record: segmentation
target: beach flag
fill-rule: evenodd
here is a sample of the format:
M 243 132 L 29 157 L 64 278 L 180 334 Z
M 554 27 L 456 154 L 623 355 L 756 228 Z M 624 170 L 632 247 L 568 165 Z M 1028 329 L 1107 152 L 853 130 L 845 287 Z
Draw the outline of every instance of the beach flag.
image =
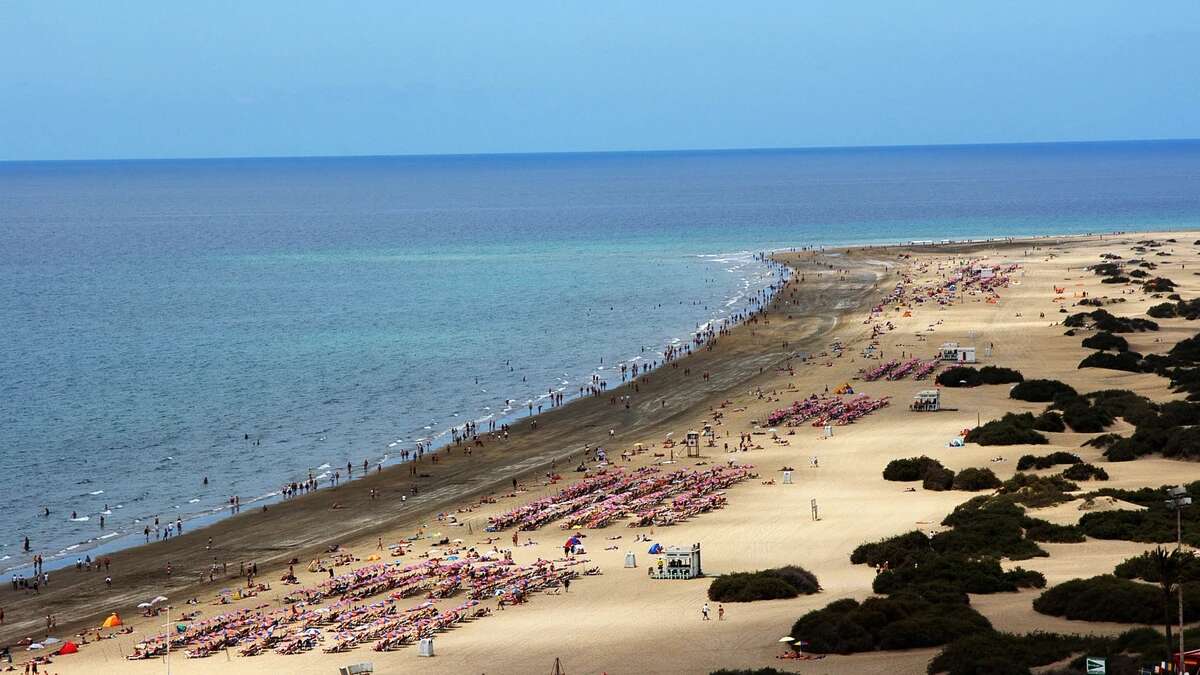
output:
M 1085 671 L 1087 675 L 1106 675 L 1106 659 L 1100 658 L 1087 657 L 1085 660 Z

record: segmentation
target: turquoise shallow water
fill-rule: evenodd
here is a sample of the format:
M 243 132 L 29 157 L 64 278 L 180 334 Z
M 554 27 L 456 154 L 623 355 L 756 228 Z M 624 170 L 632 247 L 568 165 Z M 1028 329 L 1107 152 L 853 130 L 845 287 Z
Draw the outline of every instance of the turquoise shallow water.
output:
M 8 475 L 0 499 L 0 561 L 17 564 L 24 535 L 44 554 L 80 551 L 107 536 L 141 529 L 146 518 L 208 513 L 235 493 L 247 502 L 313 470 L 383 458 L 467 420 L 499 416 L 554 387 L 570 392 L 622 360 L 655 353 L 711 318 L 735 311 L 771 280 L 751 253 L 780 246 L 1200 226 L 1200 142 L 981 147 L 527 156 L 0 164 L 0 312 L 6 329 L 0 347 L 0 433 Z

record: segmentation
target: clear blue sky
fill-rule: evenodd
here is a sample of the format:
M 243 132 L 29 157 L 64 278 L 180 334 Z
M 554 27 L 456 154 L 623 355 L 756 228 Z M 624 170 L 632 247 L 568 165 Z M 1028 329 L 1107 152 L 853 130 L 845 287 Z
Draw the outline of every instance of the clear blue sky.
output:
M 719 2 L 453 2 L 262 0 L 179 2 L 0 0 L 0 159 L 463 153 L 961 143 L 1200 137 L 1200 2 L 1193 0 L 982 2 L 861 1 Z

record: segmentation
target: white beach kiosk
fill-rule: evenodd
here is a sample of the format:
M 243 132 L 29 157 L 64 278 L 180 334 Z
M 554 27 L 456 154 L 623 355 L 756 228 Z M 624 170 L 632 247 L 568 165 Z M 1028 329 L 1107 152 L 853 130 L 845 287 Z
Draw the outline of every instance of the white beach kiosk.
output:
M 976 348 L 972 346 L 971 347 L 961 346 L 956 342 L 948 342 L 942 344 L 938 353 L 938 359 L 945 362 L 966 363 L 976 363 Z

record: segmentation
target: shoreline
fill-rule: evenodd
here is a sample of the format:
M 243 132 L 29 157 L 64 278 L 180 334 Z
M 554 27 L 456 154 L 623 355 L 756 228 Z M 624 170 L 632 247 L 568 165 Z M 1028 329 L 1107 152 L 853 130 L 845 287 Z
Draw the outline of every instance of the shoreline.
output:
M 427 523 L 435 511 L 502 488 L 510 479 L 533 476 L 581 451 L 585 441 L 600 445 L 614 419 L 620 430 L 612 442 L 616 447 L 658 438 L 728 397 L 746 394 L 744 386 L 776 377 L 775 366 L 813 347 L 824 347 L 832 335 L 841 336 L 848 355 L 872 339 L 859 320 L 864 309 L 877 302 L 888 285 L 885 280 L 903 246 L 776 254 L 793 265 L 797 301 L 778 293 L 770 309 L 769 322 L 740 325 L 711 352 L 702 350 L 680 361 L 681 366 L 711 369 L 716 376 L 711 384 L 687 377 L 677 369 L 655 370 L 632 412 L 627 414 L 592 396 L 535 417 L 542 426 L 535 432 L 528 421 L 515 425 L 514 441 L 499 450 L 490 445 L 468 460 L 461 452 L 450 453 L 441 464 L 419 463 L 429 477 L 401 477 L 397 466 L 371 477 L 297 498 L 268 512 L 246 512 L 198 532 L 150 546 L 142 546 L 113 555 L 114 591 L 96 590 L 99 574 L 59 572 L 50 591 L 37 598 L 39 606 L 59 614 L 60 634 L 91 623 L 112 609 L 131 611 L 132 605 L 160 592 L 177 599 L 211 593 L 212 585 L 195 582 L 194 568 L 177 561 L 205 562 L 212 556 L 203 544 L 206 534 L 214 537 L 213 553 L 238 560 L 239 554 L 260 563 L 268 580 L 292 555 L 303 561 L 332 541 L 344 546 L 371 542 L 375 535 Z M 1088 235 L 938 245 L 934 253 L 957 254 L 989 249 L 1009 252 L 1026 244 L 1088 243 Z M 26 617 L 24 610 L 35 604 L 28 597 L 6 605 L 12 619 L 22 616 L 21 624 L 5 623 L 0 635 L 5 640 L 37 633 L 37 617 Z M 166 580 L 160 566 L 171 559 L 184 574 Z M 394 502 L 413 483 L 421 486 L 420 498 Z M 367 499 L 367 488 L 383 492 L 383 504 Z M 1154 236 L 1157 232 L 1124 233 L 1127 239 Z M 856 270 L 850 274 L 832 273 L 827 265 Z M 855 541 L 867 540 L 873 530 L 867 525 L 866 534 L 854 533 Z M 840 311 L 829 312 L 830 301 L 846 303 Z M 346 507 L 339 514 L 330 509 L 335 499 Z M 800 282 L 810 272 L 824 274 Z M 1109 238 L 1107 233 L 1089 239 Z
M 661 409 L 641 400 L 631 415 L 609 407 L 602 397 L 585 396 L 514 423 L 510 445 L 526 445 L 509 456 L 461 462 L 461 452 L 438 464 L 437 475 L 404 481 L 401 475 L 413 462 L 385 466 L 382 471 L 290 499 L 262 504 L 267 510 L 252 509 L 218 519 L 203 528 L 187 528 L 184 535 L 105 553 L 112 561 L 113 585 L 128 606 L 162 591 L 167 561 L 180 571 L 173 578 L 194 581 L 195 575 L 180 561 L 193 560 L 197 567 L 206 568 L 212 552 L 220 552 L 231 563 L 255 561 L 265 570 L 272 570 L 293 556 L 283 551 L 320 551 L 333 542 L 365 537 L 396 525 L 405 518 L 497 489 L 511 478 L 536 474 L 582 450 L 590 439 L 599 445 L 603 435 L 589 428 L 622 428 L 612 442 L 662 426 L 702 399 L 715 385 L 687 381 L 662 365 L 651 371 L 649 387 L 643 376 L 637 382 L 647 390 L 640 398 L 646 399 L 651 391 L 669 396 L 671 403 Z M 97 574 L 72 570 L 70 556 L 55 559 L 60 565 L 49 589 L 36 598 L 52 610 L 63 628 L 84 624 L 108 611 L 114 598 L 82 590 L 84 585 Z M 717 373 L 747 380 L 758 374 L 752 368 L 766 362 L 754 345 L 739 345 L 735 355 L 725 359 L 698 349 L 674 361 L 687 364 L 705 363 Z M 15 601 L 4 605 L 9 617 L 0 629 L 0 641 L 16 640 L 37 623 L 13 621 L 30 602 Z M 363 497 L 376 488 L 387 496 L 404 495 L 412 483 L 420 484 L 419 498 L 407 499 L 385 511 L 362 512 L 373 507 Z M 331 525 L 326 517 L 335 500 L 358 516 L 348 528 Z M 857 302 L 838 314 L 847 314 L 872 299 L 881 275 L 876 275 L 867 289 L 857 289 Z M 718 342 L 745 341 L 748 326 L 742 321 Z M 262 546 L 264 532 L 276 537 L 292 536 L 281 546 Z M 814 328 L 806 340 L 820 340 L 839 324 Z M 605 390 L 604 395 L 623 395 L 634 382 Z M 771 363 L 790 357 L 790 353 L 768 354 Z M 417 461 L 423 472 L 432 470 L 429 462 Z M 208 536 L 214 539 L 213 551 L 204 548 Z M 531 432 L 530 425 L 535 419 L 543 428 Z M 574 424 L 574 430 L 546 429 Z M 397 489 L 395 482 L 405 482 L 405 488 Z M 486 456 L 494 445 L 479 453 Z M 829 286 L 843 286 L 836 279 Z
M 1037 242 L 1053 239 L 1079 240 L 1122 234 L 1138 234 L 1136 230 L 1116 233 L 1050 234 L 1027 237 L 996 237 L 984 239 L 945 239 L 934 242 L 928 241 L 889 242 L 883 241 L 815 245 L 809 248 L 787 247 L 767 248 L 763 251 L 768 259 L 787 253 L 814 251 L 835 255 L 852 251 L 875 251 L 901 247 L 914 250 L 947 251 L 966 247 L 1025 242 Z M 47 570 L 64 569 L 72 565 L 72 558 L 87 555 L 106 555 L 142 545 L 138 539 L 142 534 L 135 529 L 125 532 L 110 532 L 87 541 L 75 542 L 52 554 L 43 554 Z M 185 514 L 183 520 L 189 529 L 209 527 L 236 514 L 230 513 L 231 507 L 223 505 Z M 427 451 L 436 451 L 453 443 L 453 431 L 463 425 L 456 425 L 432 432 L 424 441 Z M 381 454 L 369 460 L 372 466 L 400 467 L 409 461 L 397 458 L 396 441 L 386 446 Z M 269 489 L 266 493 L 246 499 L 241 506 L 277 505 L 286 501 L 278 489 Z M 513 406 L 509 414 L 496 417 L 492 420 L 498 424 L 527 419 L 516 400 L 512 398 Z M 0 567 L 0 571 L 7 574 L 32 572 L 32 563 L 22 562 Z M 729 253 L 695 254 L 702 257 L 750 254 L 756 258 L 761 254 L 748 250 Z M 586 396 L 564 392 L 566 405 Z M 1152 230 L 1156 233 L 1168 233 L 1188 230 L 1163 228 Z M 22 552 L 6 553 L 11 559 L 29 557 Z M 711 326 L 716 320 L 709 316 L 699 327 Z M 677 336 L 672 344 L 687 344 L 689 340 Z M 470 421 L 487 425 L 487 415 Z M 541 394 L 532 399 L 535 405 L 547 395 Z M 758 272 L 766 273 L 770 263 L 759 261 L 766 267 Z M 178 512 L 162 511 L 173 516 L 183 515 Z M 343 482 L 359 480 L 342 477 Z M 6 562 L 0 558 L 0 566 Z
M 130 523 L 128 532 L 111 529 L 85 541 L 72 542 L 54 553 L 30 552 L 7 552 L 0 560 L 0 572 L 7 574 L 32 574 L 32 562 L 11 563 L 16 559 L 27 559 L 36 554 L 44 555 L 44 569 L 51 571 L 72 567 L 74 558 L 104 556 L 146 544 L 140 539 L 143 535 L 138 529 L 157 516 L 147 515 Z M 663 350 L 672 346 L 694 344 L 691 339 L 700 330 L 726 322 L 733 313 L 753 311 L 745 308 L 747 300 L 753 298 L 761 291 L 769 291 L 780 282 L 779 271 L 773 267 L 766 252 L 743 250 L 729 253 L 695 254 L 701 258 L 723 258 L 731 256 L 749 256 L 755 268 L 751 274 L 769 284 L 748 290 L 731 284 L 729 300 L 723 307 L 729 309 L 724 318 L 719 318 L 717 309 L 707 312 L 691 331 L 672 337 L 670 342 L 653 346 L 654 355 L 649 358 L 634 356 L 615 363 L 656 360 L 662 365 Z M 278 481 L 264 493 L 242 500 L 237 511 L 227 504 L 194 511 L 186 511 L 187 504 L 164 508 L 159 514 L 169 522 L 180 516 L 188 531 L 209 527 L 235 515 L 245 508 L 286 503 L 279 485 L 303 480 L 303 471 L 296 471 L 294 475 Z M 454 433 L 470 422 L 486 427 L 488 423 L 509 424 L 530 418 L 523 406 L 528 402 L 537 407 L 550 396 L 542 391 L 527 401 L 511 398 L 511 408 L 506 412 L 477 416 L 468 415 L 462 423 L 429 431 L 427 436 L 410 441 L 423 443 L 426 452 L 434 452 L 454 443 Z M 400 441 L 396 440 L 383 447 L 381 452 L 368 457 L 371 469 L 403 466 L 412 460 L 400 457 L 402 450 L 414 455 L 417 450 L 399 447 Z M 338 466 L 329 467 L 328 462 L 317 469 L 318 490 L 332 487 L 332 472 L 340 470 Z M 554 388 L 564 395 L 564 402 L 555 407 L 566 405 L 588 396 L 570 390 L 556 382 Z M 601 370 L 580 364 L 578 379 L 581 383 Z M 351 483 L 362 478 L 342 476 L 340 483 Z M 117 513 L 111 509 L 104 516 Z

